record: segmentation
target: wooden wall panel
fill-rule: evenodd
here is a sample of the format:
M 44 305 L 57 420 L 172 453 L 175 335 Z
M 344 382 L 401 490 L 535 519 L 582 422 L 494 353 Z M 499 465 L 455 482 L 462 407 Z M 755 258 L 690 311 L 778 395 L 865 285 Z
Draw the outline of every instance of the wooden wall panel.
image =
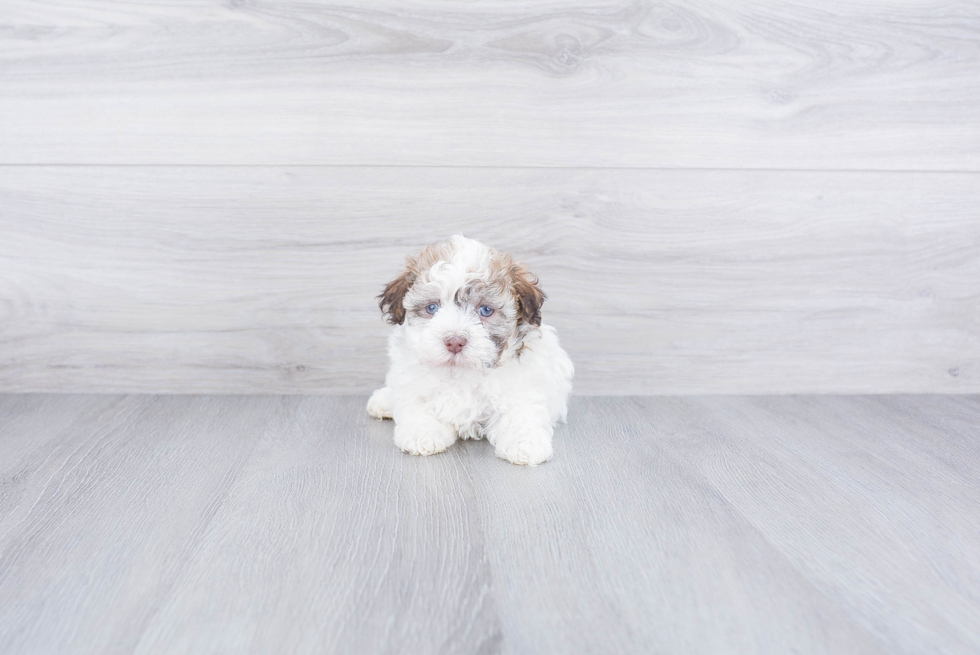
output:
M 331 167 L 37 167 L 0 167 L 0 391 L 365 393 L 383 378 L 385 333 L 373 296 L 397 272 L 406 253 L 458 231 L 509 251 L 531 264 L 549 295 L 544 318 L 557 327 L 578 368 L 578 393 L 979 392 L 980 383 L 980 174 L 964 173 Z
M 443 165 L 936 170 L 980 170 L 980 4 L 911 0 L 899 3 L 839 2 L 786 3 L 768 0 L 732 3 L 691 0 L 668 3 L 609 0 L 426 2 L 395 0 L 339 5 L 288 0 L 216 3 L 201 0 L 122 3 L 106 0 L 37 3 L 26 0 L 6 0 L 0 22 L 0 163 L 63 164 L 216 164 Z
M 578 390 L 592 393 L 977 391 L 980 224 L 980 4 L 921 0 L 898 3 L 653 2 L 617 0 L 426 2 L 393 0 L 345 5 L 275 0 L 218 4 L 202 0 L 9 2 L 0 20 L 0 390 L 365 392 L 382 377 L 384 332 L 371 299 L 407 251 L 460 230 L 516 252 L 539 270 L 552 297 L 546 309 L 579 365 Z

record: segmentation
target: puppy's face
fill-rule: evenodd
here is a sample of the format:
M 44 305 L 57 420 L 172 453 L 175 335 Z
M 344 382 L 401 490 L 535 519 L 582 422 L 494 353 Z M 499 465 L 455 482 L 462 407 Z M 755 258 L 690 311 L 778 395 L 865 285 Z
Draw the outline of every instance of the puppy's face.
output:
M 449 242 L 434 244 L 407 261 L 407 269 L 387 286 L 379 298 L 382 311 L 391 324 L 405 324 L 408 342 L 423 363 L 434 366 L 449 366 L 465 368 L 493 368 L 519 351 L 524 335 L 542 322 L 540 309 L 545 297 L 537 285 L 537 280 L 523 265 L 513 262 L 509 256 L 491 249 L 476 241 L 455 235 Z

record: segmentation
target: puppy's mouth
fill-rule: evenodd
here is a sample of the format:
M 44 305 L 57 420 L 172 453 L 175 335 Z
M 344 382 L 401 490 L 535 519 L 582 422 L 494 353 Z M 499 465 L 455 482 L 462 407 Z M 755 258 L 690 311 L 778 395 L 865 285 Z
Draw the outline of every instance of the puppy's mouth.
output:
M 492 367 L 483 362 L 464 351 L 459 353 L 447 353 L 447 357 L 440 363 L 442 367 L 453 370 L 474 370 Z
M 467 368 L 472 367 L 472 363 L 467 355 L 462 352 L 458 353 L 450 353 L 445 363 L 446 366 L 460 368 Z
M 459 353 L 457 354 L 449 354 L 447 359 L 439 363 L 442 367 L 452 370 L 487 370 L 499 367 L 501 364 L 500 357 L 496 358 L 492 361 L 486 361 L 466 355 L 465 353 Z

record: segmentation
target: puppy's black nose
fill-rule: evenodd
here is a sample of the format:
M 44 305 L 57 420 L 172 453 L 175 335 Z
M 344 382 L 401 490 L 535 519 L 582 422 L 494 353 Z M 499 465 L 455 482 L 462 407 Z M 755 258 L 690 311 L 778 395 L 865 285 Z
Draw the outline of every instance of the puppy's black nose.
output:
M 449 351 L 454 354 L 461 352 L 467 343 L 467 339 L 454 335 L 445 339 L 446 346 Z

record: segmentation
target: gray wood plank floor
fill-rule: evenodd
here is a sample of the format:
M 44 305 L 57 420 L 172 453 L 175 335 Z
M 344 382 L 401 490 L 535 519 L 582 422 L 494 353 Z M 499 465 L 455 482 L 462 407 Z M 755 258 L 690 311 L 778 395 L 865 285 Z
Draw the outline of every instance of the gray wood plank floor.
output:
M 517 468 L 493 457 L 486 442 L 464 443 L 433 459 L 404 456 L 391 445 L 391 424 L 367 418 L 361 397 L 6 395 L 0 397 L 0 653 L 398 652 L 403 653 L 745 653 L 972 653 L 980 649 L 980 473 L 980 398 L 970 396 L 574 398 L 569 424 L 558 429 L 555 460 L 538 468 Z

